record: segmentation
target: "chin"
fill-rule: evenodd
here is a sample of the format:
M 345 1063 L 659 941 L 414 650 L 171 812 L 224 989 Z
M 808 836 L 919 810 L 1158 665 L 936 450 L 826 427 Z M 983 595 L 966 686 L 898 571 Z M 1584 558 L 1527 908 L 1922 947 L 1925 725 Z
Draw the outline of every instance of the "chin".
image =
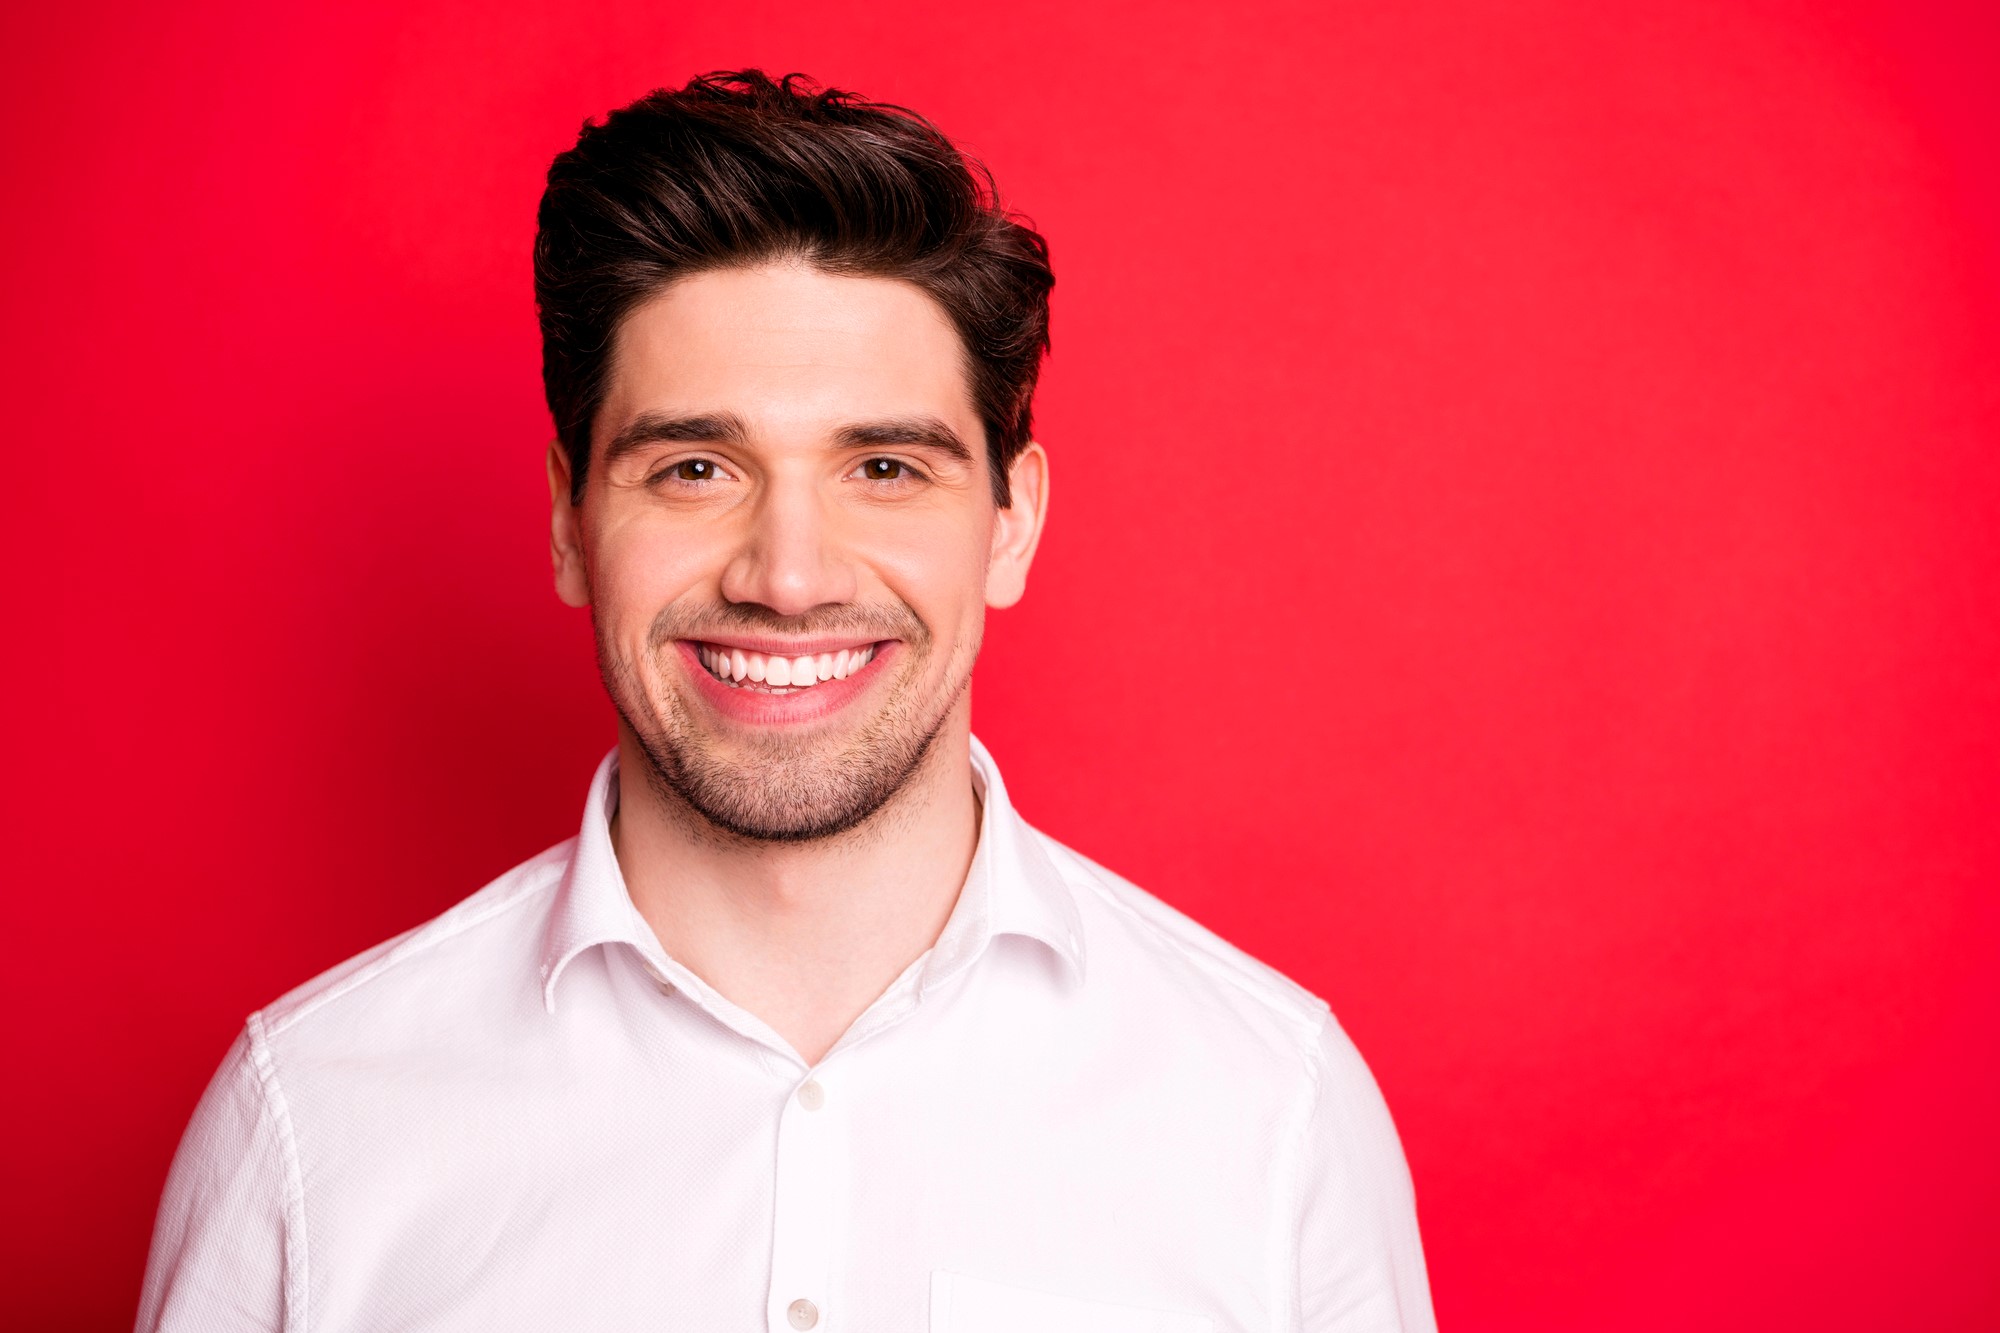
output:
M 730 729 L 724 734 L 707 734 L 684 715 L 670 722 L 650 717 L 642 728 L 626 713 L 627 724 L 647 760 L 649 784 L 669 804 L 680 807 L 720 832 L 753 841 L 800 843 L 837 837 L 864 825 L 893 805 L 918 777 L 948 721 L 962 685 L 927 717 L 896 701 L 858 725 L 825 724 L 791 734 Z

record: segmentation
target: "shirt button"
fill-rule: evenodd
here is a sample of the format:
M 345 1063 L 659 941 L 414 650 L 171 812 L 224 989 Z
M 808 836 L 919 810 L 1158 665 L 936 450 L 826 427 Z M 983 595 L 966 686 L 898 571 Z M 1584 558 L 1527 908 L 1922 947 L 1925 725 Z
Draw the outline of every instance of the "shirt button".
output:
M 798 1089 L 797 1096 L 800 1104 L 806 1111 L 817 1111 L 825 1104 L 825 1095 L 823 1087 L 814 1080 L 809 1079 Z M 793 1306 L 794 1311 L 802 1304 L 810 1309 L 810 1303 L 801 1301 Z M 796 1327 L 808 1328 L 812 1325 L 808 1323 Z
M 819 1313 L 814 1303 L 809 1300 L 801 1298 L 791 1303 L 787 1309 L 787 1317 L 792 1328 L 799 1330 L 810 1330 L 818 1323 Z

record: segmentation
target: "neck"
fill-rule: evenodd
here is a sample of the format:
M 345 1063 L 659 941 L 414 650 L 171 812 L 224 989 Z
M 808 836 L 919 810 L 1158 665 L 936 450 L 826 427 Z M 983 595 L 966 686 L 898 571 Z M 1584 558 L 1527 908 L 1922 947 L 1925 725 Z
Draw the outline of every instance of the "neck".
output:
M 864 823 L 837 837 L 809 843 L 759 843 L 719 832 L 683 803 L 643 778 L 648 760 L 632 735 L 621 726 L 619 804 L 611 836 L 631 898 L 670 956 L 780 1034 L 807 1065 L 816 1065 L 843 1032 L 937 938 L 952 910 L 976 850 L 980 807 L 971 783 L 969 729 L 962 717 L 938 735 L 923 763 L 892 799 Z

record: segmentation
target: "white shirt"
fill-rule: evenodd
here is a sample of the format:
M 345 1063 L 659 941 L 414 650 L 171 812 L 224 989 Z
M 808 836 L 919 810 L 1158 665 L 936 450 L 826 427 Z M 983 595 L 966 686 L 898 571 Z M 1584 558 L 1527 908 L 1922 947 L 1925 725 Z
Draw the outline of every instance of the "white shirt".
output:
M 142 1330 L 671 1330 L 847 1333 L 1435 1329 L 1408 1172 L 1377 1085 L 1324 1003 L 1149 895 L 1028 826 L 1011 808 L 993 760 L 975 739 L 973 779 L 984 797 L 977 852 L 943 933 L 811 1068 L 772 1030 L 667 956 L 628 896 L 608 833 L 617 795 L 615 752 L 596 771 L 579 835 L 522 864 L 433 920 L 345 963 L 252 1015 L 199 1103 L 174 1161 L 158 1217 L 137 1326 Z

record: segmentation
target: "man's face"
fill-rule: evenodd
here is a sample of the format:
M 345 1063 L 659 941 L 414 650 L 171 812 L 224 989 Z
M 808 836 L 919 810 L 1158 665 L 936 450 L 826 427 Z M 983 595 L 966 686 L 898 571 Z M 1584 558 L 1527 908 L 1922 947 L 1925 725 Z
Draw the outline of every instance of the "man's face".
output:
M 1010 471 L 1013 505 L 996 508 L 960 339 L 944 311 L 917 287 L 896 280 L 830 275 L 800 263 L 704 272 L 675 283 L 635 309 L 618 328 L 583 501 L 571 507 L 566 459 L 550 451 L 557 587 L 568 602 L 591 605 L 602 674 L 619 713 L 651 764 L 651 779 L 717 827 L 750 839 L 795 841 L 831 836 L 865 821 L 918 772 L 936 737 L 969 725 L 967 689 L 987 607 L 1019 598 L 1045 506 L 1045 456 L 1032 444 Z

